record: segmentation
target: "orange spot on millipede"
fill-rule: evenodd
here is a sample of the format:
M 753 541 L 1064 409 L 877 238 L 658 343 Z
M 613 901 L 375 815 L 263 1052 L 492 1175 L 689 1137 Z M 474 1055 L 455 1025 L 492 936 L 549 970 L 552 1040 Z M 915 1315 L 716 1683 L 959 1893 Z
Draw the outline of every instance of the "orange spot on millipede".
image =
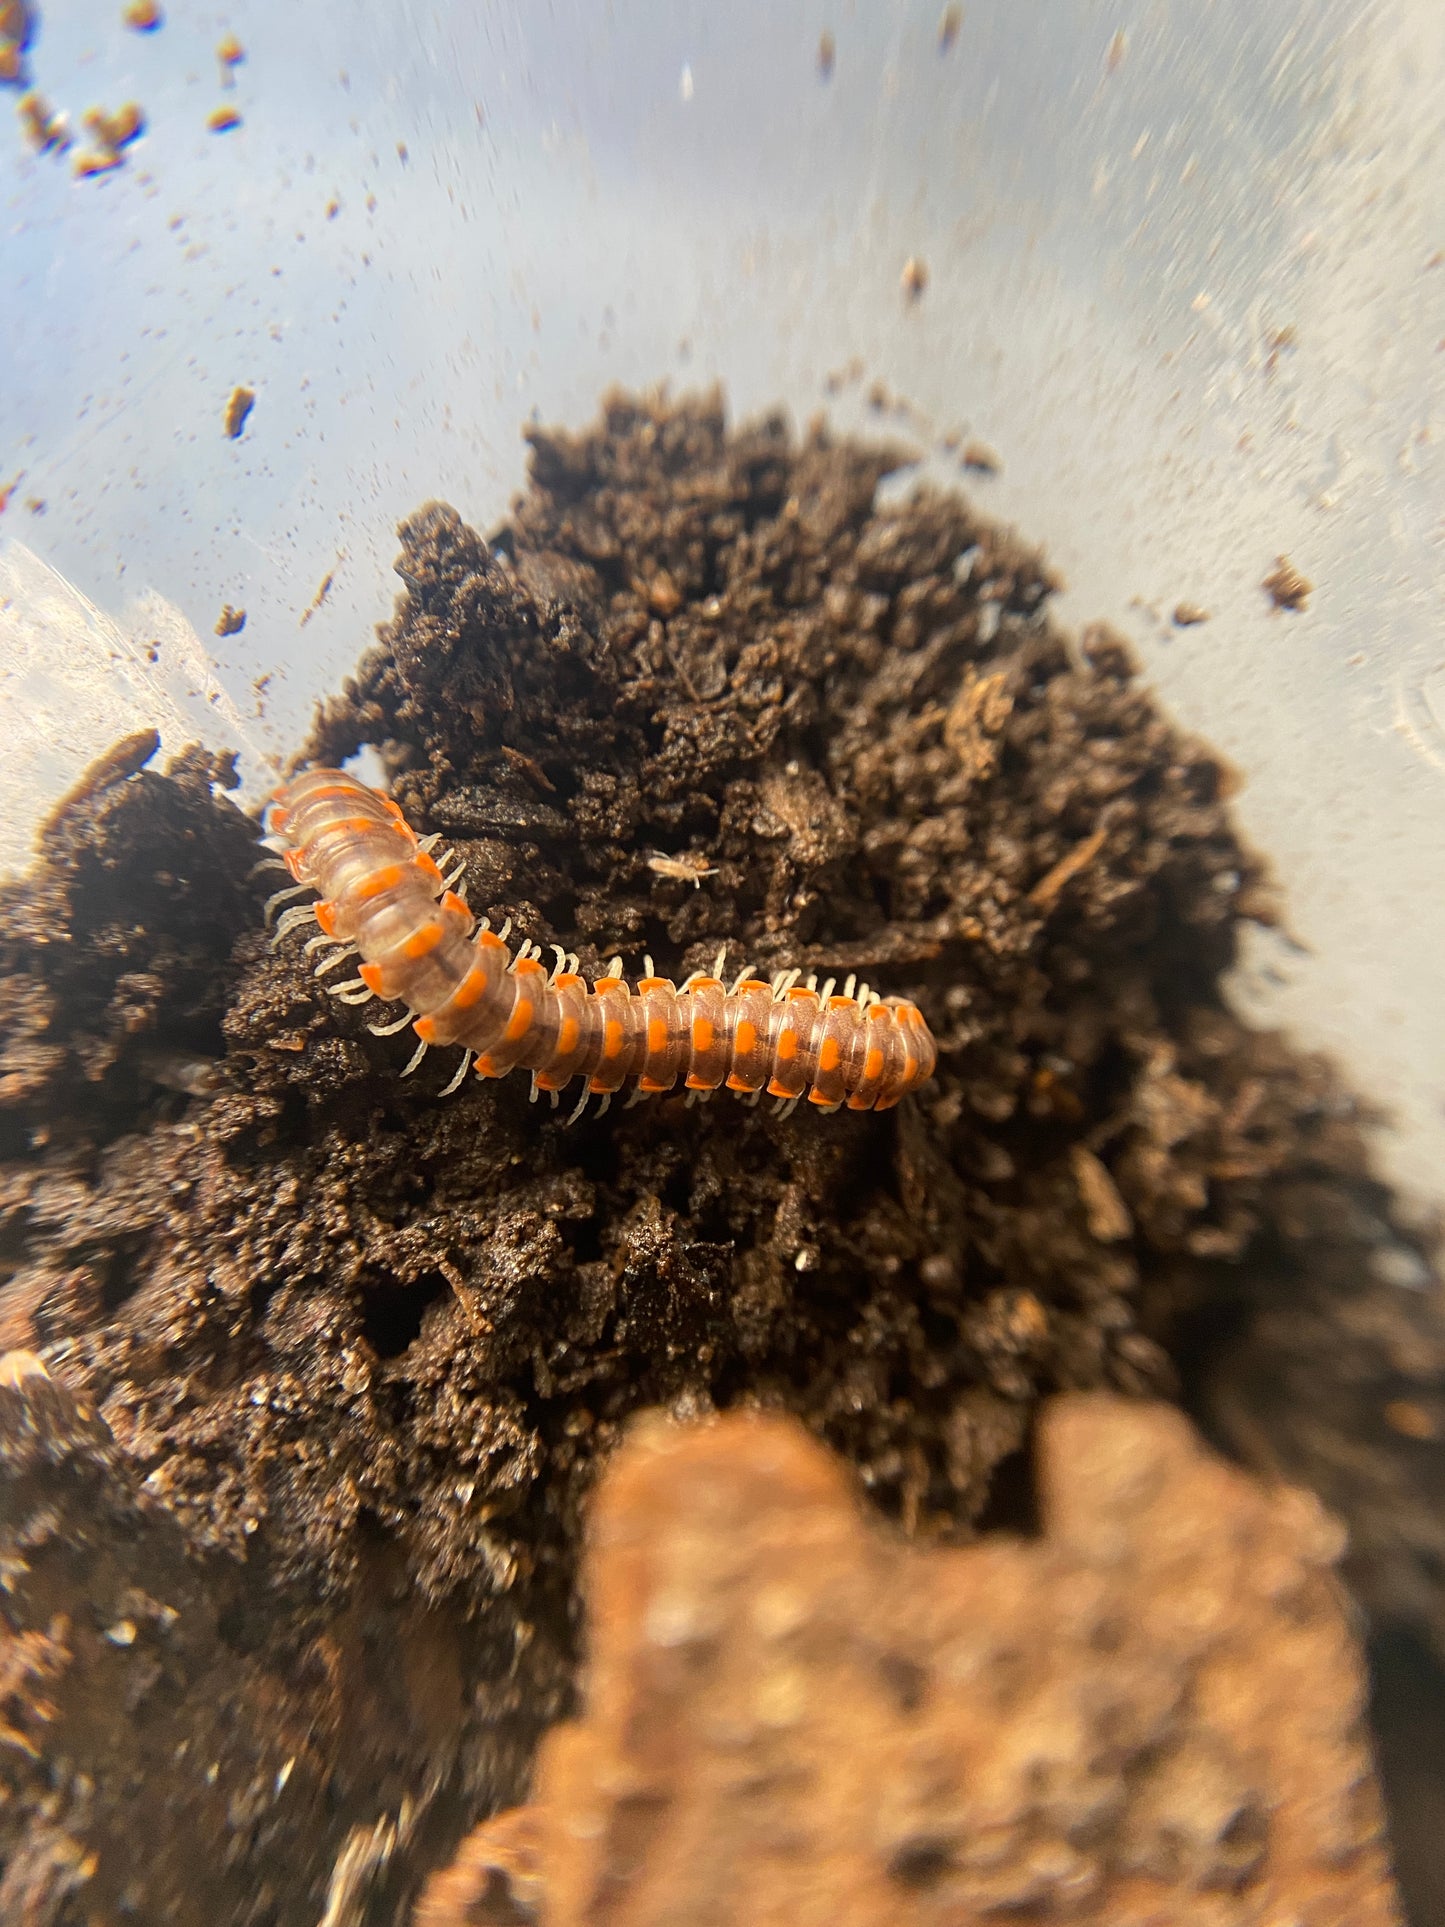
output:
M 459 985 L 451 1000 L 454 1009 L 462 1011 L 472 1008 L 481 998 L 486 988 L 487 976 L 485 971 L 477 967 L 473 967 Z
M 402 880 L 404 873 L 404 866 L 398 864 L 385 866 L 373 872 L 359 883 L 353 886 L 351 894 L 359 900 L 368 901 L 396 887 Z
M 529 998 L 519 997 L 515 1005 L 504 1034 L 505 1041 L 509 1043 L 519 1042 L 526 1037 L 532 1025 L 534 1014 L 534 1004 Z
M 409 961 L 417 961 L 429 954 L 441 943 L 443 935 L 443 925 L 434 921 L 422 925 L 399 945 L 403 957 Z

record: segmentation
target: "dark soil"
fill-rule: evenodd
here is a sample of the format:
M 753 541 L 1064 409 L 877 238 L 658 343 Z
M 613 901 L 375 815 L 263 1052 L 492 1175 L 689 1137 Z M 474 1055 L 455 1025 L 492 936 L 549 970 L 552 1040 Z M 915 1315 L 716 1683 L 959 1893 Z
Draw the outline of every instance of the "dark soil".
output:
M 789 1409 L 850 1460 L 880 1509 L 923 1538 L 1026 1517 L 1029 1426 L 1041 1395 L 1065 1386 L 1187 1396 L 1244 1455 L 1314 1483 L 1351 1525 L 1359 1596 L 1445 1649 L 1445 1328 L 1421 1252 L 1368 1172 L 1359 1108 L 1324 1066 L 1237 1022 L 1219 992 L 1242 919 L 1271 914 L 1259 867 L 1230 827 L 1228 770 L 1163 716 L 1118 639 L 1099 629 L 1073 644 L 1051 624 L 1043 561 L 956 495 L 875 511 L 876 484 L 905 458 L 764 421 L 729 435 L 715 398 L 674 406 L 615 397 L 587 435 L 532 432 L 532 485 L 491 545 L 438 505 L 403 526 L 397 613 L 312 734 L 310 760 L 377 748 L 412 823 L 444 832 L 466 864 L 471 902 L 534 940 L 683 976 L 727 943 L 729 964 L 853 971 L 921 1003 L 942 1048 L 937 1080 L 895 1113 L 831 1118 L 662 1100 L 565 1131 L 517 1077 L 438 1101 L 445 1059 L 400 1082 L 408 1041 L 378 1039 L 307 974 L 300 934 L 273 951 L 262 928 L 254 827 L 225 797 L 229 763 L 194 750 L 156 774 L 126 745 L 55 813 L 32 876 L 0 899 L 1 1346 L 28 1346 L 110 1429 L 107 1467 L 212 1603 L 241 1711 L 193 1751 L 145 1741 L 146 1772 L 130 1774 L 77 1714 L 54 1773 L 17 1754 L 0 1851 L 34 1874 L 35 1921 L 107 1918 L 123 1897 L 145 1919 L 310 1924 L 371 1851 L 338 1921 L 380 1920 L 479 1813 L 522 1794 L 536 1732 L 564 1708 L 574 1661 L 572 1581 L 584 1503 L 598 1461 L 640 1405 L 693 1413 L 750 1400 Z M 247 1684 L 261 1668 L 285 1720 L 301 1721 L 316 1666 L 398 1665 L 418 1644 L 441 1654 L 425 1688 L 378 1695 L 369 1721 L 318 1721 L 311 1772 L 260 1796 Z M 207 1882 L 158 1884 L 122 1843 L 183 1817 Z M 44 1889 L 48 1828 L 99 1857 L 74 1890 Z M 398 1828 L 409 1872 L 376 1885 L 378 1820 Z M 394 1767 L 421 1734 L 426 1756 L 403 1825 Z M 648 867 L 658 851 L 717 866 L 700 889 Z M 226 1798 L 196 1806 L 189 1783 L 211 1768 Z M 304 1798 L 304 1827 L 255 1817 Z M 126 1712 L 142 1736 L 153 1696 Z

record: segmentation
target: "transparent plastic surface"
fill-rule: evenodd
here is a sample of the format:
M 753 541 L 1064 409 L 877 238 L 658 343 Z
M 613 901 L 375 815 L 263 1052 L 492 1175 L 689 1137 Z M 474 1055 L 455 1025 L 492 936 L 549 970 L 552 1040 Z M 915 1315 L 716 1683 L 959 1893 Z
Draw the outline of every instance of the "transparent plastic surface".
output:
M 5 381 L 0 390 L 0 487 L 19 479 L 0 524 L 0 658 L 10 725 L 1 796 L 7 861 L 21 861 L 42 806 L 114 735 L 156 721 L 171 746 L 198 735 L 240 748 L 252 795 L 390 607 L 395 520 L 440 495 L 485 529 L 523 478 L 522 420 L 584 421 L 608 383 L 722 383 L 737 415 L 782 402 L 801 420 L 825 404 L 840 428 L 879 432 L 865 390 L 879 380 L 912 406 L 881 426 L 918 442 L 925 474 L 957 478 L 937 439 L 956 429 L 997 449 L 1003 472 L 977 485 L 985 506 L 1045 544 L 1068 585 L 1060 613 L 1123 628 L 1173 711 L 1238 764 L 1240 821 L 1286 885 L 1291 945 L 1252 943 L 1238 988 L 1254 1014 L 1336 1054 L 1361 1091 L 1393 1113 L 1389 1167 L 1419 1195 L 1445 1197 L 1445 889 L 1445 531 L 1439 438 L 1445 363 L 1445 13 L 1431 0 L 1097 4 L 1086 0 L 968 0 L 950 45 L 938 5 L 735 5 L 245 6 L 226 16 L 174 13 L 150 36 L 126 31 L 119 9 L 50 0 L 30 59 L 35 83 L 57 108 L 139 101 L 149 125 L 115 173 L 88 181 L 2 132 Z M 1259 585 L 1283 553 L 1317 586 L 1302 613 L 1276 611 Z M 244 434 L 228 440 L 222 417 L 235 386 L 257 395 Z M 228 29 L 246 49 L 225 90 L 213 49 Z M 247 612 L 238 635 L 212 634 L 223 603 Z M 900 286 L 910 257 L 928 271 L 919 299 Z M 1210 611 L 1207 623 L 1171 626 L 1179 601 Z M 228 103 L 242 124 L 213 134 L 206 116 Z

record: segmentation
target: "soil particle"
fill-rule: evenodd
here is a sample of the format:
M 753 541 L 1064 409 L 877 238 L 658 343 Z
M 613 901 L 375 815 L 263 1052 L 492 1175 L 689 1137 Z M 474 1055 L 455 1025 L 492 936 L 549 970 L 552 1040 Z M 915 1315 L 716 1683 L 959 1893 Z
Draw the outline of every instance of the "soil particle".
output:
M 1282 554 L 1277 560 L 1274 568 L 1264 579 L 1262 585 L 1276 608 L 1297 612 L 1305 609 L 1314 585 Z
M 234 440 L 242 435 L 256 399 L 254 390 L 243 386 L 237 386 L 230 395 L 223 416 L 223 430 L 227 437 Z
M 65 150 L 71 144 L 65 116 L 55 111 L 39 92 L 31 91 L 22 96 L 17 109 L 28 140 L 37 153 Z
M 114 112 L 95 107 L 86 110 L 82 117 L 82 124 L 101 150 L 117 152 L 131 143 L 145 131 L 144 113 L 135 102 L 127 102 Z
M 253 827 L 226 798 L 229 762 L 191 750 L 157 774 L 128 745 L 56 812 L 31 877 L 0 892 L 0 1325 L 100 1415 L 117 1465 L 201 1558 L 244 1562 L 267 1641 L 299 1652 L 391 1562 L 378 1625 L 424 1609 L 461 1645 L 465 1702 L 487 1702 L 500 1652 L 511 1696 L 487 1731 L 464 1725 L 432 1818 L 443 1834 L 522 1790 L 530 1737 L 559 1704 L 574 1649 L 576 1548 L 593 1475 L 639 1406 L 695 1415 L 745 1403 L 792 1412 L 851 1463 L 876 1507 L 919 1538 L 962 1538 L 1027 1508 L 1019 1478 L 1039 1397 L 1061 1387 L 1210 1396 L 1220 1347 L 1248 1344 L 1260 1314 L 1316 1334 L 1288 1385 L 1260 1370 L 1297 1480 L 1322 1483 L 1365 1549 L 1349 1570 L 1362 1595 L 1443 1627 L 1434 1541 L 1443 1454 L 1378 1416 L 1392 1400 L 1429 1404 L 1440 1339 L 1434 1299 L 1381 1282 L 1377 1254 L 1429 1270 L 1366 1167 L 1360 1111 L 1324 1067 L 1242 1027 L 1220 994 L 1242 917 L 1271 915 L 1259 867 L 1230 826 L 1228 770 L 1163 717 L 1116 635 L 1059 633 L 1039 555 L 960 497 L 923 492 L 885 511 L 873 496 L 904 451 L 791 434 L 779 415 L 727 432 L 720 400 L 611 397 L 587 433 L 531 429 L 532 483 L 490 542 L 436 503 L 402 526 L 397 611 L 310 736 L 308 759 L 378 751 L 411 822 L 451 839 L 476 908 L 597 968 L 617 949 L 679 979 L 726 947 L 731 968 L 848 970 L 921 1003 L 943 1051 L 937 1079 L 896 1113 L 826 1119 L 665 1100 L 565 1132 L 516 1077 L 437 1099 L 449 1062 L 399 1080 L 406 1039 L 379 1040 L 310 973 L 300 933 L 270 948 Z M 317 1821 L 311 1853 L 377 1871 L 377 1810 Z M 1350 1423 L 1375 1423 L 1372 1468 L 1352 1459 L 1323 1380 L 1351 1374 Z M 300 1892 L 314 1872 L 297 1843 L 235 1849 Z M 649 852 L 703 850 L 714 874 L 700 891 L 649 867 Z
M 36 13 L 26 0 L 0 0 L 0 84 L 10 84 L 23 87 L 28 84 L 24 57 L 36 34 Z
M 124 164 L 125 150 L 146 131 L 145 115 L 136 103 L 130 101 L 114 112 L 96 107 L 89 108 L 82 117 L 82 123 L 93 144 L 91 148 L 76 154 L 73 163 L 73 172 L 77 178 L 87 178 L 111 173 Z M 33 132 L 44 132 L 45 139 L 35 143 L 43 149 L 58 144 L 37 117 L 33 117 Z
M 1002 471 L 1002 460 L 995 450 L 981 441 L 969 440 L 962 450 L 961 461 L 964 469 L 985 476 L 994 476 Z
M 298 627 L 304 628 L 321 608 L 329 594 L 334 582 L 334 572 L 328 572 L 323 578 L 312 598 L 299 619 Z

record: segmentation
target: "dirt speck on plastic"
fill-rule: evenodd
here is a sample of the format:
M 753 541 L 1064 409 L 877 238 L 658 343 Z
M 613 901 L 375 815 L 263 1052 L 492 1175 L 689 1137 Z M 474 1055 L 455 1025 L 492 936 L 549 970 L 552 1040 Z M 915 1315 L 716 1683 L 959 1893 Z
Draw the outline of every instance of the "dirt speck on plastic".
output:
M 253 825 L 228 800 L 229 761 L 193 750 L 155 769 L 128 747 L 51 818 L 33 874 L 0 893 L 0 1326 L 106 1429 L 113 1477 L 213 1572 L 246 1575 L 245 1611 L 218 1610 L 214 1637 L 283 1680 L 308 1678 L 362 1611 L 371 1665 L 391 1666 L 423 1612 L 457 1668 L 447 1747 L 400 1803 L 319 1805 L 306 1849 L 330 1881 L 418 1880 L 485 1810 L 522 1795 L 535 1732 L 565 1707 L 576 1649 L 575 1559 L 594 1474 L 639 1406 L 693 1415 L 746 1404 L 790 1412 L 850 1463 L 878 1511 L 924 1542 L 1027 1516 L 1027 1453 L 1039 1399 L 1058 1388 L 1187 1395 L 1221 1433 L 1320 1490 L 1352 1531 L 1346 1568 L 1362 1597 L 1444 1644 L 1441 1447 L 1389 1423 L 1386 1406 L 1429 1402 L 1445 1349 L 1435 1297 L 1386 1282 L 1405 1266 L 1429 1283 L 1428 1254 L 1368 1172 L 1360 1108 L 1325 1066 L 1241 1025 L 1220 993 L 1242 919 L 1271 916 L 1271 894 L 1229 821 L 1229 772 L 1167 720 L 1108 630 L 1069 640 L 1050 621 L 1047 565 L 962 496 L 926 492 L 881 510 L 874 492 L 906 452 L 792 433 L 779 415 L 727 431 L 720 400 L 612 398 L 587 432 L 531 429 L 531 485 L 490 541 L 435 503 L 402 527 L 397 608 L 345 688 L 320 711 L 306 756 L 337 761 L 369 745 L 418 831 L 442 830 L 464 863 L 472 906 L 597 968 L 615 950 L 681 978 L 707 961 L 852 972 L 921 1003 L 942 1048 L 937 1079 L 896 1113 L 829 1118 L 666 1099 L 565 1132 L 518 1076 L 440 1100 L 446 1057 L 402 1082 L 406 1038 L 379 1039 L 311 975 L 302 932 L 270 948 Z M 318 1873 L 298 1842 L 192 1809 L 179 1725 L 147 1759 L 146 1828 L 184 1826 L 269 1904 L 223 1917 L 311 1926 Z M 380 1705 L 367 1729 L 326 1728 L 315 1743 L 352 1786 L 396 1737 Z M 208 1762 L 241 1805 L 256 1771 L 242 1716 L 210 1733 Z M 43 1852 L 49 1811 L 33 1787 L 5 1811 L 13 1851 Z M 656 869 L 656 854 L 705 853 L 705 883 Z M 144 1864 L 129 1874 L 140 1917 L 158 1917 Z M 106 1853 L 100 1823 L 76 1822 L 80 1854 Z
M 1306 608 L 1315 585 L 1298 570 L 1286 556 L 1281 555 L 1277 559 L 1275 566 L 1264 578 L 1262 586 L 1277 609 L 1298 612 Z
M 238 439 L 243 433 L 248 419 L 254 407 L 256 398 L 254 390 L 244 386 L 236 386 L 230 395 L 223 416 L 223 429 L 226 436 L 233 440 Z

